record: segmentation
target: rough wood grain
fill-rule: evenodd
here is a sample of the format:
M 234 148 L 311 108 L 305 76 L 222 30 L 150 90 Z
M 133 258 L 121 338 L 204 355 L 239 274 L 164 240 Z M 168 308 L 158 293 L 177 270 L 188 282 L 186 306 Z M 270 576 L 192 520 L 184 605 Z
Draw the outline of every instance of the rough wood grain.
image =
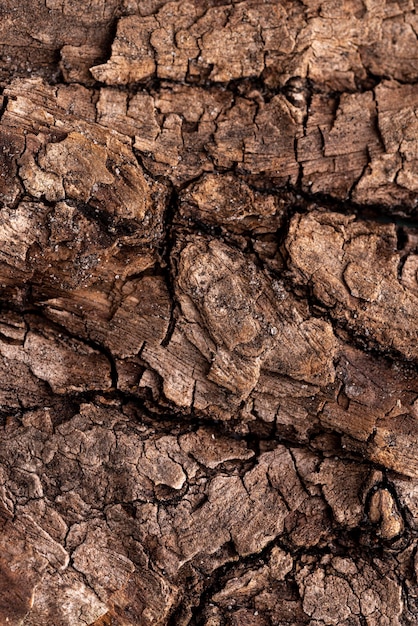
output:
M 418 25 L 413 0 L 385 1 L 146 0 L 7 2 L 0 8 L 0 422 L 0 623 L 15 626 L 414 626 L 418 619 L 418 335 L 417 121 Z

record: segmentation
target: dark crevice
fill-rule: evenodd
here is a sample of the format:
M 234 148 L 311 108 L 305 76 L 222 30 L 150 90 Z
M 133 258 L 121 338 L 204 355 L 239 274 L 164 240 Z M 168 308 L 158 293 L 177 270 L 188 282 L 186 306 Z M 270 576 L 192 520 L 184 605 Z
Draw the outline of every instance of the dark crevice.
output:
M 8 101 L 8 97 L 6 96 L 1 96 L 1 93 L 0 95 L 1 99 L 0 104 L 0 122 L 7 108 Z
M 172 187 L 170 196 L 168 200 L 165 214 L 164 225 L 165 236 L 162 254 L 164 263 L 166 284 L 170 297 L 171 305 L 170 320 L 166 334 L 161 344 L 164 347 L 168 346 L 175 329 L 179 311 L 179 306 L 177 299 L 175 288 L 175 283 L 176 273 L 173 264 L 173 258 L 172 251 L 175 244 L 175 231 L 173 225 L 175 219 L 178 211 L 178 192 Z

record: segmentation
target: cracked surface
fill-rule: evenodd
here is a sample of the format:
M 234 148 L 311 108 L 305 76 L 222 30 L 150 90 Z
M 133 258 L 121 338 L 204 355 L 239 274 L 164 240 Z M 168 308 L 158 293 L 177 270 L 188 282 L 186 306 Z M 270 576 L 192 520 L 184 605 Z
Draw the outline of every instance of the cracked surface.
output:
M 418 618 L 418 370 L 417 89 L 418 25 L 413 1 L 314 0 L 270 2 L 118 0 L 83 3 L 72 0 L 33 0 L 20 7 L 6 0 L 0 11 L 0 381 L 0 623 L 27 626 L 152 626 L 415 626 Z

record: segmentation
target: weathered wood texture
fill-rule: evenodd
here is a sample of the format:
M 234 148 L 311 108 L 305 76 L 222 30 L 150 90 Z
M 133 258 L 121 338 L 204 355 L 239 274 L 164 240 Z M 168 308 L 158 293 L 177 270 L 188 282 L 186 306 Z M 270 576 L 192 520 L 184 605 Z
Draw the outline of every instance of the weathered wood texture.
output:
M 0 10 L 0 203 L 0 625 L 50 626 L 415 626 L 418 622 L 418 120 L 418 19 L 413 0 L 166 1 L 162 0 L 3 0 Z

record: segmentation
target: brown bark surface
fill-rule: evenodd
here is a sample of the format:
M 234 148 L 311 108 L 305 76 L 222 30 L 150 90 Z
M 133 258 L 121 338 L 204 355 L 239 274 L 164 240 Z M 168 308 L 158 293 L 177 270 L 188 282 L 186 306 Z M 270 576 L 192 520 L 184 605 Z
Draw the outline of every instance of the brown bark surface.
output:
M 0 10 L 0 478 L 0 626 L 413 626 L 418 624 L 418 18 L 413 0 L 175 0 L 3 0 Z

